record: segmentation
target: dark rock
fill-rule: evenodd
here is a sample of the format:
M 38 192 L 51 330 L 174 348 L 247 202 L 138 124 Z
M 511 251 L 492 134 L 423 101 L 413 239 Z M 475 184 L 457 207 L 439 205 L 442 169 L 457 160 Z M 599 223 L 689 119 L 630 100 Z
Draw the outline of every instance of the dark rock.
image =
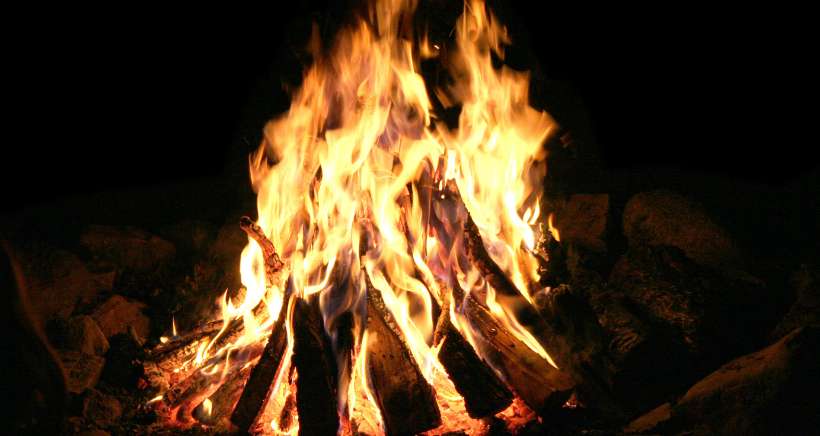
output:
M 82 410 L 82 414 L 85 419 L 99 426 L 107 426 L 117 422 L 122 414 L 122 408 L 120 403 L 115 397 L 104 394 L 94 389 L 89 389 L 83 397 Z
M 64 348 L 71 350 L 80 351 L 86 354 L 93 355 L 103 355 L 109 350 L 109 344 L 106 338 L 93 318 L 86 316 L 77 316 L 67 321 L 65 335 Z
M 64 368 L 67 381 L 67 388 L 69 392 L 76 393 L 81 393 L 86 389 L 94 387 L 99 380 L 105 363 L 105 359 L 101 357 L 87 354 L 77 351 L 64 350 L 59 352 L 60 359 Z
M 578 385 L 576 389 L 584 395 L 590 405 L 613 414 L 619 414 L 609 392 L 611 384 L 610 375 L 612 366 L 606 350 L 606 337 L 595 313 L 590 306 L 586 295 L 568 285 L 561 285 L 545 293 L 536 294 L 534 299 L 535 305 L 546 322 L 552 327 L 553 337 L 547 340 L 551 346 L 548 350 L 554 360 L 561 362 L 571 362 L 574 367 L 579 368 L 580 376 L 576 381 Z
M 820 424 L 820 405 L 816 400 L 816 394 L 820 386 L 820 374 L 816 359 L 817 353 L 820 348 L 820 327 L 804 327 L 796 330 L 765 349 L 738 358 L 726 364 L 691 387 L 681 399 L 671 406 L 670 416 L 664 420 L 666 414 L 653 410 L 654 417 L 646 416 L 635 421 L 630 427 L 634 429 L 650 428 L 653 433 L 659 429 L 665 434 L 688 434 L 701 435 L 724 434 L 765 435 L 771 434 L 794 435 L 814 433 Z
M 55 317 L 67 318 L 73 313 L 76 306 L 91 302 L 100 293 L 111 289 L 113 278 L 110 274 L 92 274 L 75 255 L 66 251 L 43 245 L 31 244 L 16 251 L 23 270 L 23 275 L 28 287 L 28 295 L 31 307 L 38 322 L 44 324 Z
M 133 327 L 137 334 L 143 338 L 147 338 L 150 332 L 150 320 L 142 313 L 146 306 L 142 303 L 127 299 L 119 295 L 113 295 L 104 303 L 94 310 L 91 315 L 107 338 L 116 334 L 127 333 L 129 326 Z
M 607 351 L 612 363 L 610 379 L 612 384 L 612 392 L 618 404 L 630 415 L 642 412 L 683 389 L 690 383 L 694 376 L 691 369 L 694 365 L 693 358 L 683 343 L 666 329 L 651 325 L 639 318 L 631 308 L 631 304 L 624 295 L 612 290 L 607 290 L 591 296 L 591 304 L 607 337 Z
M 186 220 L 162 228 L 159 233 L 163 237 L 175 245 L 178 251 L 188 253 L 205 253 L 216 238 L 218 228 L 213 223 L 197 220 Z
M 624 433 L 632 434 L 634 433 L 643 434 L 652 433 L 650 434 L 660 433 L 664 424 L 668 422 L 671 417 L 671 403 L 665 403 L 633 421 L 624 429 Z
M 127 271 L 141 273 L 149 273 L 170 262 L 175 257 L 175 247 L 167 241 L 152 234 L 133 227 L 121 227 L 95 225 L 85 228 L 80 237 L 80 243 L 93 257 L 110 262 L 118 268 Z
M 568 243 L 575 243 L 583 247 L 594 251 L 601 252 L 606 250 L 606 235 L 609 219 L 609 196 L 605 194 L 574 194 L 569 197 L 565 204 L 555 212 L 553 226 L 559 230 L 561 242 Z
M 623 216 L 623 227 L 630 246 L 657 246 L 664 245 L 677 247 L 684 251 L 688 257 L 703 265 L 739 268 L 742 264 L 742 257 L 740 251 L 726 230 L 716 223 L 700 205 L 677 194 L 666 191 L 654 191 L 636 194 L 626 204 Z
M 638 317 L 651 325 L 669 329 L 682 340 L 702 368 L 710 368 L 727 358 L 752 350 L 759 345 L 770 327 L 767 323 L 773 318 L 770 305 L 765 303 L 769 297 L 762 284 L 754 279 L 746 276 L 729 276 L 698 265 L 687 258 L 682 251 L 673 247 L 632 248 L 618 260 L 610 276 L 609 287 L 622 293 L 629 301 Z
M 106 431 L 98 429 L 93 429 L 91 430 L 87 430 L 77 434 L 79 435 L 77 436 L 110 436 L 110 433 Z
M 144 356 L 144 351 L 140 343 L 130 333 L 122 333 L 111 337 L 109 341 L 111 346 L 106 356 L 106 364 L 102 372 L 102 379 L 109 384 L 126 388 L 134 388 L 137 384 L 140 378 L 144 376 L 144 372 L 143 365 L 139 362 Z
M 820 325 L 820 270 L 819 268 L 803 264 L 800 268 L 792 277 L 791 283 L 796 292 L 796 300 L 785 316 L 775 328 L 770 336 L 771 340 L 778 340 L 796 328 L 804 326 Z

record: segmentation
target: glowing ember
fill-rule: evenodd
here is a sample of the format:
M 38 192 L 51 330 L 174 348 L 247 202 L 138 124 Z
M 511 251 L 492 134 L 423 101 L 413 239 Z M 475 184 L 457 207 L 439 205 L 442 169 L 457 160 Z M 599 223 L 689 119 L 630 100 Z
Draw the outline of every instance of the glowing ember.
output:
M 537 237 L 533 229 L 541 220 L 540 200 L 546 155 L 542 145 L 554 126 L 551 117 L 528 104 L 528 74 L 494 67 L 491 56 L 503 58 L 503 45 L 510 43 L 506 32 L 480 1 L 468 1 L 456 26 L 454 41 L 430 47 L 425 34 L 414 41 L 407 23 L 415 8 L 415 1 L 389 0 L 373 4 L 363 20 L 343 30 L 330 50 L 321 49 L 317 38 L 312 45 L 315 64 L 305 72 L 301 88 L 294 94 L 289 111 L 266 125 L 264 142 L 250 160 L 251 181 L 257 194 L 258 226 L 271 243 L 284 269 L 273 277 L 259 241 L 251 239 L 242 254 L 240 268 L 245 295 L 233 301 L 225 293 L 219 301 L 222 323 L 217 332 L 193 345 L 192 352 L 173 369 L 183 379 L 194 374 L 204 378 L 198 400 L 207 416 L 221 406 L 206 398 L 256 360 L 285 304 L 285 279 L 290 278 L 295 298 L 318 298 L 325 332 L 332 339 L 338 367 L 338 411 L 343 433 L 386 431 L 370 371 L 370 347 L 377 338 L 369 330 L 365 278 L 370 278 L 413 361 L 434 391 L 443 424 L 428 434 L 460 430 L 475 435 L 487 430 L 484 422 L 468 417 L 463 400 L 438 358 L 433 336 L 438 316 L 449 317 L 457 331 L 483 356 L 468 318 L 454 305 L 439 314 L 454 282 L 486 306 L 498 325 L 555 367 L 542 345 L 516 318 L 516 304 L 531 304 L 531 293 L 539 288 L 538 259 L 533 253 Z M 294 400 L 298 375 L 281 368 L 257 430 L 288 435 L 298 430 Z M 514 286 L 514 296 L 492 287 L 468 258 L 461 234 L 470 214 L 488 254 Z M 419 71 L 420 59 L 436 58 L 443 50 L 451 83 L 429 90 Z M 435 101 L 444 108 L 461 107 L 457 128 L 449 129 L 433 110 Z M 532 414 L 519 400 L 500 415 Z M 282 362 L 289 362 L 295 337 L 288 317 L 288 349 Z M 344 334 L 353 337 L 346 354 L 339 342 Z M 344 316 L 353 318 L 345 332 L 339 327 Z M 549 221 L 549 230 L 558 240 L 558 232 Z M 172 339 L 178 336 L 173 320 Z

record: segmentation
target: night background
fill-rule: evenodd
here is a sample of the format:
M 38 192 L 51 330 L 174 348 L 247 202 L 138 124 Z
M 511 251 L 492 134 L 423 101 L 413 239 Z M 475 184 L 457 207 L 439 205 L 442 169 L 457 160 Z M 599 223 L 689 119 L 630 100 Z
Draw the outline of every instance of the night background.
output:
M 134 7 L 120 10 L 52 10 L 37 17 L 37 25 L 20 32 L 30 44 L 18 46 L 23 75 L 13 86 L 22 99 L 18 110 L 31 118 L 20 141 L 12 146 L 18 156 L 5 158 L 3 212 L 18 212 L 50 204 L 70 218 L 77 200 L 106 205 L 96 214 L 134 218 L 132 195 L 153 197 L 151 211 L 141 206 L 137 219 L 162 220 L 163 209 L 178 207 L 189 215 L 217 213 L 239 193 L 247 194 L 246 155 L 258 145 L 263 122 L 287 109 L 289 99 L 283 85 L 296 86 L 305 57 L 299 53 L 309 36 L 311 22 L 318 22 L 328 36 L 348 15 L 352 2 L 310 2 L 271 7 L 224 10 L 208 6 L 184 9 Z M 739 9 L 690 4 L 687 9 L 623 7 L 566 9 L 495 0 L 489 4 L 513 36 L 506 63 L 516 68 L 533 70 L 533 104 L 547 110 L 571 136 L 586 163 L 579 169 L 564 167 L 585 185 L 580 190 L 632 192 L 657 186 L 709 194 L 704 201 L 724 193 L 741 207 L 754 206 L 751 226 L 766 225 L 772 215 L 782 214 L 798 240 L 817 230 L 817 161 L 814 156 L 813 112 L 803 108 L 813 100 L 809 53 L 810 30 L 800 11 Z M 461 8 L 459 2 L 434 1 L 419 8 L 444 26 L 452 25 Z M 203 185 L 201 199 L 190 186 Z

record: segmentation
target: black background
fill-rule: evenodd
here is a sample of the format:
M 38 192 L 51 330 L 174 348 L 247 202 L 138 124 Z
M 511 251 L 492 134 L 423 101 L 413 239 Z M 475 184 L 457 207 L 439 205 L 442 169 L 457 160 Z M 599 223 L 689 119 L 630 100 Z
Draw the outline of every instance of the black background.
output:
M 195 179 L 216 178 L 245 169 L 242 156 L 254 146 L 264 121 L 287 108 L 287 96 L 279 84 L 295 82 L 301 67 L 291 48 L 307 38 L 311 20 L 329 22 L 344 14 L 349 2 L 328 4 L 314 1 L 239 10 L 200 5 L 173 9 L 143 6 L 31 11 L 13 33 L 13 65 L 19 76 L 7 82 L 16 96 L 14 113 L 25 117 L 22 137 L 5 144 L 3 209 L 13 209 L 66 196 L 115 189 L 154 186 Z M 605 168 L 620 171 L 666 168 L 725 176 L 780 187 L 817 170 L 814 133 L 814 87 L 810 28 L 806 11 L 747 6 L 717 10 L 711 5 L 608 7 L 588 5 L 571 11 L 557 5 L 491 1 L 513 32 L 514 43 L 549 83 L 558 83 L 562 93 L 555 107 L 547 107 L 559 121 L 566 118 L 598 147 Z

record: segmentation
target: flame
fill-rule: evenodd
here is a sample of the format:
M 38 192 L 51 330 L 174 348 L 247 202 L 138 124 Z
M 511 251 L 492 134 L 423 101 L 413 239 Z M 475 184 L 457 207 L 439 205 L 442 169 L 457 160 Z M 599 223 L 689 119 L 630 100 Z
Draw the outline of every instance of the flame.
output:
M 224 376 L 230 364 L 248 364 L 230 353 L 266 339 L 274 320 L 284 315 L 284 278 L 289 274 L 299 299 L 318 295 L 328 336 L 337 338 L 336 319 L 347 312 L 354 315 L 355 359 L 351 362 L 340 361 L 340 416 L 358 421 L 358 429 L 379 432 L 382 424 L 368 378 L 363 274 L 368 274 L 396 321 L 416 363 L 448 409 L 464 411 L 463 400 L 454 389 L 432 346 L 435 307 L 441 303 L 453 271 L 465 290 L 486 295 L 485 304 L 500 322 L 551 364 L 550 357 L 467 260 L 460 233 L 469 212 L 491 257 L 512 281 L 527 305 L 539 279 L 533 226 L 538 225 L 546 154 L 542 144 L 554 129 L 553 119 L 528 104 L 529 74 L 494 65 L 493 57 L 502 59 L 510 36 L 480 0 L 467 0 L 451 41 L 431 43 L 426 34 L 414 39 L 406 25 L 416 6 L 416 0 L 386 0 L 373 3 L 360 21 L 343 29 L 332 47 L 322 48 L 316 37 L 311 45 L 315 63 L 305 71 L 301 87 L 294 93 L 289 110 L 265 126 L 262 144 L 249 160 L 251 184 L 257 194 L 258 224 L 273 244 L 285 265 L 286 274 L 269 283 L 261 247 L 251 238 L 242 253 L 239 265 L 243 290 L 234 300 L 223 294 L 218 302 L 223 325 L 216 335 L 200 344 L 194 356 L 177 369 L 183 372 L 194 369 Z M 420 61 L 437 57 L 446 50 L 445 68 L 453 81 L 428 89 L 420 70 Z M 449 128 L 434 110 L 434 102 L 446 108 L 461 107 L 457 127 Z M 231 322 L 243 322 L 242 336 L 221 344 Z M 453 321 L 471 344 L 469 321 L 452 312 Z M 280 429 L 275 419 L 266 426 L 278 432 L 293 431 Z M 289 355 L 292 349 L 293 334 L 288 321 Z M 348 277 L 352 283 L 344 289 L 340 277 Z M 280 392 L 281 373 L 273 392 Z M 549 229 L 558 238 L 550 217 Z
M 553 238 L 557 241 L 560 242 L 560 233 L 558 229 L 553 225 L 553 220 L 554 214 L 550 213 L 550 214 L 548 218 L 548 229 Z

